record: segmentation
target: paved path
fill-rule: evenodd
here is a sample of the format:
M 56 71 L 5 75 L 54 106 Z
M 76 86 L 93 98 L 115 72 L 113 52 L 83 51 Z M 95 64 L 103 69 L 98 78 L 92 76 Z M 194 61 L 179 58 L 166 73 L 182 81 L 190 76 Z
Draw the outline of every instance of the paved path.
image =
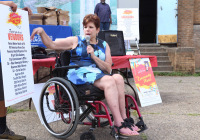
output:
M 200 77 L 175 77 L 157 76 L 156 79 L 161 96 L 163 103 L 146 107 L 140 108 L 143 117 L 148 127 L 146 131 L 139 136 L 132 137 L 130 140 L 195 140 L 199 139 L 200 129 Z M 54 140 L 55 138 L 50 135 L 44 128 L 41 124 L 38 118 L 36 111 L 33 109 L 29 111 L 16 112 L 8 115 L 8 121 L 9 127 L 17 133 L 17 134 L 26 135 L 28 140 Z M 104 128 L 99 128 L 94 131 L 97 140 L 107 140 L 114 139 L 109 135 L 110 130 L 108 126 Z M 80 134 L 90 128 L 87 126 L 78 126 L 78 127 L 74 134 L 67 139 L 70 140 L 76 140 L 80 139 Z M 23 108 L 28 108 L 28 103 L 27 101 L 20 104 Z

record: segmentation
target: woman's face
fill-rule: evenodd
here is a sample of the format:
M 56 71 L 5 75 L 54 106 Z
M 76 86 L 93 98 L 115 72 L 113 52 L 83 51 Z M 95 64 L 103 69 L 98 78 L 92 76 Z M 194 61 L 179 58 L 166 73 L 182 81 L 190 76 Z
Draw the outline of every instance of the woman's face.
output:
M 91 37 L 89 38 L 96 38 L 97 33 L 98 35 L 99 29 L 100 28 L 97 29 L 93 22 L 89 22 L 85 27 L 84 25 L 84 34 L 85 36 L 88 35 Z

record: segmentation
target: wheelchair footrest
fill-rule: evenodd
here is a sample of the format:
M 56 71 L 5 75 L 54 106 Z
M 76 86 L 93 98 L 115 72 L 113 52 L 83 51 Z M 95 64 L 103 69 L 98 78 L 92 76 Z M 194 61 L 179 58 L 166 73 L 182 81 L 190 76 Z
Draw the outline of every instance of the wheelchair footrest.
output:
M 140 121 L 136 123 L 136 126 L 141 130 L 137 132 L 139 132 L 139 133 L 144 131 L 144 130 L 148 129 L 148 128 L 142 119 Z

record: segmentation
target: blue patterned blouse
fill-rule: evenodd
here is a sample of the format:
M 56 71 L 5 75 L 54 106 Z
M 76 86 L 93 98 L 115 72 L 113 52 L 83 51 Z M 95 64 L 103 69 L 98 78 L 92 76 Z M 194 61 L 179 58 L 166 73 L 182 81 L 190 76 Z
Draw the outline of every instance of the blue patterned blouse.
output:
M 71 49 L 71 54 L 70 65 L 74 65 L 76 64 L 80 66 L 80 68 L 75 69 L 71 69 L 68 71 L 67 78 L 72 82 L 77 85 L 88 83 L 94 83 L 94 81 L 99 79 L 103 77 L 104 75 L 108 75 L 109 74 L 104 74 L 103 72 L 95 63 L 91 58 L 89 54 L 87 54 L 87 49 L 86 51 L 87 45 L 87 44 L 84 36 L 78 36 L 78 44 L 76 48 L 72 50 Z M 98 39 L 98 44 L 90 44 L 94 49 L 94 54 L 102 60 L 105 61 L 105 57 L 106 43 L 105 41 Z

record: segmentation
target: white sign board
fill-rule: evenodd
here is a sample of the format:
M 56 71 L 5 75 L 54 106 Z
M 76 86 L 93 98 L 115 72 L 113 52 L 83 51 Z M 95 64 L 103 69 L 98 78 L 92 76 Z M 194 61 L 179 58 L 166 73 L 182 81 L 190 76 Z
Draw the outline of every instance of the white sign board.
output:
M 29 26 L 28 13 L 29 12 L 18 9 L 16 13 L 11 12 L 10 8 L 8 6 L 2 5 L 0 3 L 0 8 L 2 12 L 0 14 L 0 44 L 1 58 L 1 62 L 3 78 L 4 95 L 5 103 L 6 107 L 22 101 L 27 99 L 31 97 L 33 93 L 34 88 L 33 75 L 32 63 L 31 50 L 30 39 Z
M 139 15 L 138 8 L 128 8 L 130 9 L 124 8 L 118 8 L 117 11 L 117 30 L 119 30 L 123 31 L 124 39 L 127 40 L 135 40 L 137 38 L 138 41 L 139 39 Z
M 44 124 L 44 123 L 41 116 L 40 111 L 40 101 L 39 103 L 40 99 L 40 95 L 43 87 L 45 83 L 40 83 L 38 84 L 34 84 L 34 93 L 36 93 L 32 96 L 33 102 L 34 104 L 39 118 L 42 124 Z

